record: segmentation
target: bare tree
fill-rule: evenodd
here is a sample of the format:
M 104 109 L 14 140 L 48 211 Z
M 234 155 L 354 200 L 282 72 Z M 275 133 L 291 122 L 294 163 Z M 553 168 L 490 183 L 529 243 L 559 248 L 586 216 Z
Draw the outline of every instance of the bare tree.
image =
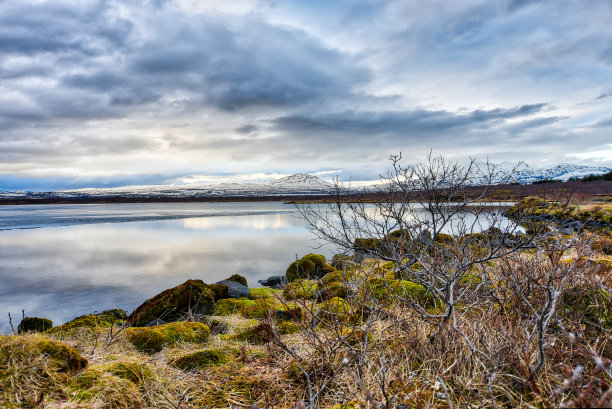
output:
M 304 303 L 314 325 L 304 328 L 313 350 L 327 350 L 326 365 L 338 359 L 331 356 L 337 351 L 345 355 L 343 366 L 372 407 L 392 408 L 396 397 L 390 386 L 400 374 L 389 357 L 373 362 L 367 358 L 373 347 L 366 341 L 375 328 L 391 323 L 396 333 L 407 321 L 405 316 L 394 315 L 390 306 L 366 290 L 375 286 L 389 298 L 407 307 L 422 321 L 437 328 L 429 339 L 434 343 L 438 336 L 451 334 L 468 349 L 473 364 L 481 368 L 491 404 L 496 407 L 494 386 L 502 363 L 498 347 L 505 342 L 501 326 L 487 337 L 484 328 L 491 329 L 490 318 L 503 311 L 510 296 L 517 296 L 526 307 L 527 317 L 522 318 L 526 327 L 528 351 L 537 350 L 536 363 L 530 366 L 530 377 L 535 377 L 545 362 L 545 335 L 556 310 L 557 303 L 567 283 L 581 266 L 562 264 L 562 255 L 580 246 L 578 235 L 558 241 L 559 232 L 554 230 L 556 216 L 562 215 L 569 198 L 556 202 L 555 211 L 540 213 L 539 221 L 534 224 L 532 214 L 517 212 L 512 221 L 505 216 L 498 203 L 489 202 L 500 185 L 511 182 L 514 170 L 505 172 L 488 163 L 480 164 L 473 160 L 464 165 L 430 155 L 424 164 L 403 167 L 401 155 L 391 157 L 392 169 L 375 189 L 365 190 L 360 201 L 344 201 L 345 188 L 336 181 L 335 201 L 330 204 L 305 204 L 297 207 L 311 232 L 324 242 L 334 244 L 342 254 L 351 254 L 356 262 L 368 259 L 392 263 L 393 278 L 374 266 L 364 274 L 349 277 L 344 269 L 344 298 L 363 315 L 357 324 L 346 323 L 346 316 L 330 321 L 321 317 L 329 316 L 324 309 Z M 436 383 L 440 395 L 452 406 L 450 394 L 443 377 L 459 364 L 456 360 L 441 370 Z M 341 336 L 348 325 L 362 337 L 358 347 Z M 525 293 L 535 285 L 545 293 L 543 304 L 538 304 Z M 335 366 L 321 386 L 328 385 L 337 370 Z M 282 346 L 299 361 L 305 359 L 287 346 Z M 311 389 L 312 383 L 306 368 L 300 366 Z M 531 249 L 537 257 L 525 257 L 523 251 Z M 378 384 L 377 392 L 366 386 L 366 377 L 369 384 Z M 530 271 L 528 275 L 515 274 L 522 269 Z M 532 228 L 527 231 L 521 226 L 531 222 Z M 312 407 L 315 393 L 310 393 Z M 321 283 L 323 297 L 326 286 Z M 549 237 L 541 238 L 545 231 Z

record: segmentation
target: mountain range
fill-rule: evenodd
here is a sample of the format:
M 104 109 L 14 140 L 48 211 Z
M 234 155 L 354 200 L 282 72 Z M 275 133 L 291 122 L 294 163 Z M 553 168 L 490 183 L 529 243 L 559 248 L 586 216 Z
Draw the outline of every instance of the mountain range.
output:
M 109 188 L 90 188 L 58 191 L 52 192 L 13 192 L 0 190 L 0 199 L 8 200 L 31 199 L 86 199 L 127 197 L 142 198 L 191 198 L 284 196 L 323 195 L 333 191 L 334 185 L 315 176 L 299 173 L 270 182 L 262 183 L 226 183 L 206 186 L 200 185 L 171 185 L 129 186 Z M 500 179 L 512 173 L 511 181 L 526 184 L 544 180 L 560 180 L 565 181 L 571 178 L 578 178 L 594 174 L 601 174 L 609 172 L 611 168 L 569 164 L 561 164 L 545 168 L 531 166 L 527 164 L 522 164 L 515 169 L 513 164 L 503 162 L 495 166 Z M 473 185 L 482 184 L 482 180 L 475 178 L 469 182 Z M 485 163 L 479 162 L 477 164 L 482 169 Z

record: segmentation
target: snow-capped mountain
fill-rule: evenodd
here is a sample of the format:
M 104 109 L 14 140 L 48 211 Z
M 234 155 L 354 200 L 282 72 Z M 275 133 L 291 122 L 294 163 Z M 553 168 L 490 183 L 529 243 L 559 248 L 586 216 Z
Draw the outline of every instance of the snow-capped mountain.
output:
M 478 168 L 474 177 L 469 184 L 476 185 L 487 183 L 478 175 L 487 174 L 489 170 L 495 172 L 495 181 L 505 181 L 523 184 L 527 184 L 544 180 L 553 180 L 566 181 L 573 178 L 581 178 L 586 176 L 603 174 L 609 172 L 611 168 L 570 164 L 568 163 L 560 164 L 548 167 L 538 167 L 532 166 L 526 163 L 517 164 L 508 162 L 502 162 L 498 164 L 488 164 L 484 162 L 475 162 Z
M 304 195 L 329 194 L 332 190 L 333 185 L 315 176 L 303 174 L 296 174 L 266 183 L 227 183 L 207 186 L 197 185 L 177 185 L 129 186 L 109 188 L 90 188 L 58 191 L 54 192 L 0 192 L 0 199 L 67 199 L 128 197 L 143 198 L 161 198 L 240 197 Z

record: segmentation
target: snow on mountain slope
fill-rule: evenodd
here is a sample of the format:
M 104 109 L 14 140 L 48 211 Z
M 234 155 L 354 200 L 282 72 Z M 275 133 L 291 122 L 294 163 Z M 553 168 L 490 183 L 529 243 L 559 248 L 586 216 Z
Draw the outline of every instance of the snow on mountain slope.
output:
M 239 197 L 252 196 L 298 195 L 313 194 L 327 194 L 333 189 L 333 185 L 314 176 L 303 174 L 296 174 L 266 183 L 227 183 L 207 186 L 197 185 L 177 185 L 129 186 L 109 188 L 89 188 L 38 193 L 30 192 L 0 192 L 0 198 L 86 198 L 109 197 L 206 197 L 235 196 Z

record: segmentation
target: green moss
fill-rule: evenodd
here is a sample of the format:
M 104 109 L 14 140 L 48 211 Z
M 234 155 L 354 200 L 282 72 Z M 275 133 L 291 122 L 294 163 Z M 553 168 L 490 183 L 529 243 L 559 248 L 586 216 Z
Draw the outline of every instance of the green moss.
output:
M 409 298 L 417 302 L 423 306 L 431 307 L 436 305 L 436 297 L 429 293 L 423 285 L 406 280 L 394 280 L 390 285 L 395 293 L 403 298 Z
M 220 366 L 227 362 L 229 359 L 227 351 L 216 349 L 207 349 L 200 351 L 194 352 L 180 357 L 170 362 L 171 365 L 185 371 L 201 370 L 213 366 Z
M 285 299 L 289 300 L 300 299 L 305 299 L 309 300 L 315 298 L 319 290 L 319 286 L 318 282 L 313 280 L 307 279 L 298 279 L 291 282 L 286 285 L 283 291 L 283 295 Z
M 251 288 L 249 291 L 249 299 L 255 300 L 256 299 L 273 299 L 277 298 L 282 294 L 282 290 L 265 287 L 259 288 Z
M 35 332 L 43 332 L 49 330 L 54 325 L 50 319 L 37 317 L 25 317 L 18 326 L 18 333 Z
M 439 244 L 451 244 L 455 242 L 456 241 L 454 237 L 450 235 L 443 233 L 439 233 L 435 236 L 434 241 Z
M 339 320 L 340 322 L 347 323 L 355 322 L 357 318 L 355 309 L 345 300 L 339 297 L 334 297 L 319 304 L 318 305 L 321 318 L 332 321 Z
M 269 342 L 273 337 L 273 330 L 270 324 L 266 323 L 261 323 L 253 327 L 244 329 L 233 336 L 231 338 L 238 341 L 243 341 L 255 344 L 265 344 Z
M 125 311 L 121 309 L 114 309 L 97 313 L 80 316 L 64 324 L 51 328 L 45 332 L 49 334 L 57 334 L 70 335 L 76 330 L 81 328 L 94 329 L 100 327 L 107 328 L 113 326 L 118 326 L 124 323 L 127 319 L 127 315 Z
M 299 260 L 294 261 L 288 268 L 286 272 L 286 278 L 289 283 L 301 278 L 314 279 L 321 277 L 329 272 L 333 271 L 332 267 L 327 265 L 324 256 L 311 253 L 304 256 Z
M 254 305 L 257 303 L 253 300 L 250 300 L 245 298 L 237 299 L 232 298 L 229 298 L 218 301 L 215 306 L 214 313 L 216 315 L 226 316 L 234 314 L 239 313 L 242 308 L 246 306 Z
M 257 300 L 249 300 L 251 303 L 242 306 L 239 312 L 243 317 L 253 319 L 262 319 L 267 317 L 273 313 L 276 304 L 275 300 L 265 299 L 259 299 Z
M 277 329 L 280 335 L 281 334 L 291 334 L 299 332 L 300 328 L 299 325 L 293 322 L 289 321 L 283 321 L 279 323 L 278 322 Z
M 371 253 L 375 251 L 380 245 L 381 241 L 377 239 L 373 238 L 356 238 L 354 241 L 354 250 L 360 252 Z
M 210 288 L 214 295 L 214 300 L 215 302 L 223 299 L 229 298 L 227 285 L 221 284 L 212 284 L 208 286 Z
M 346 403 L 338 404 L 334 406 L 331 408 L 329 409 L 356 409 L 360 407 L 358 404 L 358 402 L 352 400 Z
M 140 305 L 128 318 L 129 322 L 136 326 L 143 326 L 154 320 L 161 319 L 167 322 L 176 321 L 184 319 L 189 315 L 193 315 L 205 313 L 209 313 L 213 310 L 215 295 L 211 287 L 199 280 L 189 280 L 180 285 L 164 291 Z
M 68 386 L 68 390 L 71 401 L 75 401 L 81 403 L 95 402 L 99 406 L 111 408 L 134 408 L 143 406 L 142 395 L 137 384 L 128 379 L 126 379 L 108 372 L 105 366 L 96 365 L 78 375 Z
M 34 357 L 44 357 L 49 367 L 52 371 L 66 373 L 73 373 L 83 369 L 88 365 L 87 360 L 80 355 L 75 349 L 61 342 L 37 335 L 33 336 L 18 336 L 2 337 L 2 341 L 0 344 L 0 368 L 7 369 L 5 365 L 9 365 L 9 360 L 15 363 L 26 362 Z
M 207 341 L 210 335 L 210 331 L 207 325 L 202 323 L 190 322 L 175 322 L 153 327 L 136 327 L 128 328 L 126 332 L 127 339 L 135 346 L 139 349 L 146 352 L 156 352 L 160 351 L 165 347 L 181 342 L 203 343 Z
M 275 319 L 279 321 L 301 321 L 303 317 L 303 312 L 302 308 L 298 305 L 291 303 L 277 305 L 275 309 Z
M 381 267 L 388 270 L 392 270 L 393 271 L 395 266 L 394 262 L 390 261 L 388 261 L 381 265 Z
M 349 256 L 342 254 L 335 254 L 332 259 L 331 266 L 336 269 L 339 270 L 348 269 L 352 267 L 353 263 L 352 258 Z
M 235 274 L 230 277 L 227 280 L 239 283 L 247 287 L 248 287 L 248 284 L 246 279 L 244 276 L 237 274 Z
M 122 379 L 127 380 L 137 385 L 140 385 L 153 378 L 153 372 L 147 364 L 136 361 L 122 360 L 102 365 L 102 368 L 107 372 Z

